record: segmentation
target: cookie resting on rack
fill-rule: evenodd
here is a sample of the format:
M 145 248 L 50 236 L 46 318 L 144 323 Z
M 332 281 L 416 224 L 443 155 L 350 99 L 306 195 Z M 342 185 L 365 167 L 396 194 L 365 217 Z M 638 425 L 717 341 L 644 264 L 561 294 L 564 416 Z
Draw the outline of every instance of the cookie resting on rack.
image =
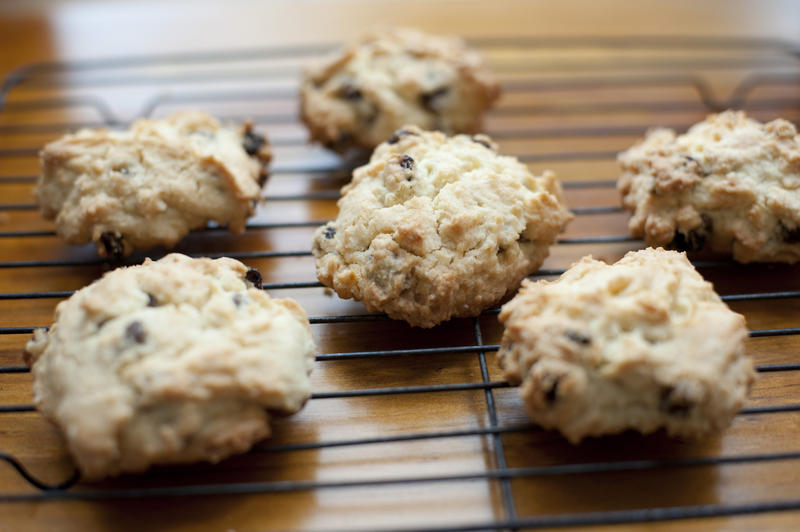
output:
M 696 251 L 705 247 L 731 255 L 738 262 L 797 262 L 800 258 L 800 139 L 794 126 L 788 121 L 779 119 L 763 124 L 748 118 L 743 112 L 725 111 L 693 126 L 686 134 L 678 135 L 672 129 L 655 129 L 648 132 L 645 139 L 619 156 L 622 172 L 618 185 L 624 206 L 634 213 L 628 225 L 634 237 L 643 237 L 647 245 L 672 247 L 679 250 Z
M 618 433 L 630 429 L 646 434 L 663 427 L 671 436 L 696 437 L 724 429 L 744 403 L 754 377 L 753 366 L 743 347 L 748 334 L 743 316 L 730 310 L 682 253 L 650 248 L 630 253 L 612 266 L 586 256 L 555 281 L 525 281 L 518 295 L 501 309 L 500 320 L 505 326 L 499 356 L 506 378 L 513 384 L 522 383 L 520 394 L 533 421 L 546 428 L 556 428 L 574 444 L 586 437 Z
M 309 375 L 314 359 L 315 346 L 306 313 L 291 299 L 272 299 L 260 288 L 261 274 L 232 259 L 194 259 L 175 253 L 155 262 L 114 270 L 58 305 L 50 331 L 38 328 L 26 347 L 25 357 L 34 377 L 34 399 L 37 409 L 63 432 L 69 449 L 84 477 L 90 479 L 146 470 L 150 465 L 199 461 L 216 462 L 232 454 L 246 451 L 257 441 L 270 434 L 270 415 L 287 415 L 300 410 L 310 395 Z
M 376 148 L 368 164 L 355 170 L 351 182 L 342 189 L 338 217 L 315 232 L 312 248 L 319 280 L 345 298 L 359 299 L 370 311 L 380 311 L 415 326 L 431 327 L 450 318 L 473 316 L 498 303 L 505 295 L 517 289 L 521 280 L 541 266 L 557 236 L 572 216 L 563 204 L 561 188 L 552 171 L 536 177 L 514 157 L 499 155 L 493 142 L 486 135 L 448 137 L 439 132 L 427 132 L 409 125 Z
M 223 125 L 207 114 L 197 111 L 183 111 L 161 120 L 138 119 L 127 131 L 113 131 L 105 129 L 84 129 L 46 145 L 41 154 L 42 173 L 35 194 L 43 216 L 56 222 L 58 234 L 71 244 L 96 243 L 100 255 L 115 258 L 127 255 L 135 248 L 148 248 L 158 245 L 171 247 L 192 229 L 203 227 L 212 220 L 240 234 L 260 197 L 260 190 L 267 176 L 265 168 L 271 157 L 270 147 L 265 138 L 253 132 L 251 124 Z
M 301 85 L 301 116 L 309 129 L 311 138 L 341 153 L 354 146 L 371 149 L 388 138 L 392 132 L 406 124 L 413 124 L 423 128 L 441 130 L 447 133 L 474 133 L 479 131 L 482 113 L 499 97 L 500 88 L 479 54 L 468 48 L 460 39 L 428 35 L 413 29 L 390 29 L 371 33 L 322 62 L 307 69 Z

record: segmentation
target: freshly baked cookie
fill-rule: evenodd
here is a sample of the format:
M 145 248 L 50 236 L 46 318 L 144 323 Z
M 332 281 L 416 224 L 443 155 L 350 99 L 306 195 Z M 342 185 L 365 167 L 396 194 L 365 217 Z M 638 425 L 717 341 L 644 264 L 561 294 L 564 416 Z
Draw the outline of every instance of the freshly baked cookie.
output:
M 371 149 L 388 138 L 392 132 L 406 124 L 413 124 L 423 128 L 441 130 L 447 133 L 474 133 L 479 130 L 481 115 L 499 96 L 499 86 L 479 55 L 470 49 L 459 39 L 434 36 L 410 29 L 392 29 L 367 35 L 321 63 L 306 70 L 301 87 L 301 117 L 310 130 L 311 138 L 337 151 L 345 151 L 354 145 Z
M 611 434 L 634 429 L 646 434 L 663 427 L 672 435 L 694 437 L 725 428 L 743 404 L 755 375 L 751 361 L 744 353 L 744 342 L 748 335 L 743 316 L 730 310 L 682 253 L 650 248 L 629 253 L 612 266 L 586 256 L 555 281 L 525 281 L 518 295 L 501 309 L 500 320 L 505 326 L 499 357 L 509 383 L 522 383 L 521 394 L 531 419 L 545 428 L 556 428 L 575 444 L 584 437 Z
M 269 420 L 272 413 L 284 415 L 298 411 L 310 396 L 309 374 L 314 360 L 315 347 L 306 313 L 291 299 L 272 299 L 260 288 L 261 274 L 232 259 L 194 259 L 175 253 L 155 262 L 114 270 L 57 306 L 54 323 L 48 331 L 37 329 L 24 354 L 34 376 L 34 399 L 38 410 L 60 428 L 83 475 L 91 479 L 147 469 L 150 465 L 206 460 L 214 463 L 232 454 L 248 450 L 252 444 L 270 434 Z
M 624 206 L 634 212 L 628 226 L 635 237 L 643 237 L 647 245 L 672 247 L 680 250 L 695 251 L 707 246 L 716 251 L 731 254 L 738 262 L 773 261 L 794 263 L 800 259 L 800 139 L 793 124 L 780 119 L 764 124 L 747 118 L 743 112 L 725 111 L 695 125 L 683 136 L 669 129 L 651 129 L 644 140 L 619 156 L 622 172 L 618 184 Z
M 73 245 L 94 241 L 101 255 L 117 258 L 128 254 L 135 248 L 149 248 L 157 245 L 172 246 L 192 229 L 204 226 L 210 219 L 227 226 L 232 232 L 241 233 L 259 198 L 260 189 L 267 175 L 264 166 L 271 158 L 270 148 L 265 138 L 253 132 L 252 125 L 222 125 L 203 112 L 178 112 L 162 120 L 138 120 L 126 131 L 84 129 L 48 144 L 41 153 L 42 174 L 35 193 L 44 218 L 55 219 L 59 234 Z
M 427 132 L 409 125 L 376 148 L 368 164 L 355 170 L 351 183 L 342 188 L 338 219 L 318 229 L 314 236 L 313 251 L 319 280 L 345 298 L 354 298 L 364 303 L 370 311 L 381 311 L 416 326 L 431 327 L 451 317 L 473 316 L 500 301 L 508 292 L 516 290 L 521 279 L 536 270 L 547 256 L 549 247 L 572 216 L 563 204 L 560 185 L 551 171 L 535 177 L 518 159 L 497 154 L 495 146 L 487 135 L 448 137 L 439 132 Z

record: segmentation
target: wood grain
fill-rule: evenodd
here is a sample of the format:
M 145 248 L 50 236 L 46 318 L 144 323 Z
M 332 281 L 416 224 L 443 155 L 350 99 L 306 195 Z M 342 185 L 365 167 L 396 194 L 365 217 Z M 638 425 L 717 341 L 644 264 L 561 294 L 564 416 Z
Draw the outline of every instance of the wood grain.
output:
M 722 46 L 712 50 L 662 45 L 609 45 L 586 37 L 718 36 L 795 39 L 800 8 L 793 2 L 564 2 L 367 2 L 233 2 L 10 2 L 0 8 L 0 75 L 36 62 L 337 42 L 375 24 L 403 24 L 471 37 L 551 39 L 537 47 L 487 47 L 486 54 L 507 87 L 526 81 L 528 89 L 508 90 L 484 126 L 498 138 L 502 152 L 525 156 L 534 171 L 553 168 L 565 183 L 596 181 L 597 186 L 566 189 L 567 200 L 572 208 L 611 207 L 607 212 L 578 215 L 561 237 L 568 239 L 627 235 L 626 214 L 617 210 L 615 153 L 633 143 L 647 126 L 663 124 L 684 128 L 708 112 L 690 79 L 702 78 L 718 105 L 729 103 L 733 88 L 754 72 L 781 75 L 800 72 L 796 57 L 774 48 Z M 237 483 L 364 481 L 476 474 L 476 478 L 342 487 L 311 487 L 271 493 L 64 501 L 0 502 L 0 530 L 361 530 L 454 527 L 501 521 L 507 517 L 501 482 L 480 476 L 497 468 L 496 438 L 481 434 L 335 446 L 325 443 L 491 427 L 485 390 L 467 390 L 313 399 L 297 416 L 276 420 L 274 434 L 254 452 L 218 463 L 165 468 L 71 489 L 106 490 Z M 668 460 L 668 467 L 560 475 L 544 469 L 509 481 L 515 509 L 522 519 L 571 513 L 705 505 L 742 505 L 767 501 L 800 501 L 800 459 L 776 456 L 799 451 L 800 421 L 795 411 L 746 411 L 723 434 L 703 441 L 676 441 L 660 433 L 645 437 L 628 433 L 571 446 L 555 433 L 529 428 L 504 433 L 501 446 L 510 468 L 650 460 Z M 306 134 L 295 118 L 297 102 L 292 90 L 276 98 L 249 97 L 253 91 L 294 88 L 303 57 L 265 60 L 223 61 L 70 71 L 13 88 L 0 115 L 0 150 L 19 150 L 0 156 L 0 204 L 22 207 L 0 210 L 0 232 L 54 230 L 31 206 L 37 148 L 78 123 L 100 124 L 103 110 L 92 103 L 101 98 L 117 120 L 129 121 L 155 102 L 154 115 L 197 104 L 219 115 L 261 115 L 259 128 L 277 141 L 275 166 L 339 163 L 333 156 L 303 142 Z M 482 382 L 479 354 L 445 349 L 441 352 L 319 361 L 312 373 L 317 393 Z M 320 354 L 476 345 L 475 323 L 487 345 L 499 342 L 501 330 L 492 313 L 476 320 L 454 320 L 428 331 L 387 320 L 314 324 Z M 335 199 L 289 199 L 295 196 L 334 192 L 349 179 L 345 172 L 275 172 L 263 190 L 269 199 L 251 222 L 262 224 L 321 222 L 336 216 Z M 37 479 L 54 484 L 68 477 L 73 469 L 59 434 L 35 412 L 0 413 L 0 451 L 16 457 Z M 258 227 L 238 236 L 221 231 L 191 233 L 175 249 L 193 254 L 309 250 L 313 224 L 297 227 Z M 0 294 L 80 289 L 109 269 L 105 264 L 0 268 Z M 800 289 L 798 266 L 737 265 L 700 269 L 722 294 Z M 625 525 L 614 530 L 796 529 L 800 511 L 789 511 Z M 91 246 L 67 246 L 52 234 L 37 236 L 0 236 L 0 261 L 84 261 L 96 257 Z M 746 107 L 758 118 L 800 118 L 797 83 L 759 83 L 747 96 Z M 797 327 L 800 298 L 731 302 L 754 329 Z M 798 371 L 761 372 L 746 408 L 778 407 L 800 403 Z M 48 325 L 61 295 L 36 299 L 0 299 L 0 327 Z M 365 314 L 363 306 L 315 288 L 271 289 L 272 296 L 296 298 L 314 317 Z M 554 247 L 544 269 L 562 269 L 585 254 L 612 261 L 642 243 L 622 240 L 608 243 L 562 243 Z M 315 281 L 311 257 L 247 258 L 245 262 L 261 270 L 267 283 Z M 749 339 L 748 350 L 758 365 L 797 363 L 798 339 L 789 335 Z M 514 388 L 492 390 L 501 427 L 528 427 L 529 423 Z M 0 405 L 31 404 L 31 376 L 26 373 L 0 373 Z M 280 68 L 290 72 L 275 79 L 170 79 L 242 67 L 252 72 Z M 0 365 L 18 366 L 27 334 L 1 334 Z M 0 495 L 38 493 L 10 467 L 0 463 Z M 25 102 L 71 96 L 87 99 L 81 103 L 32 109 Z M 769 461 L 716 464 L 715 459 L 767 454 Z M 485 353 L 490 381 L 502 382 L 493 351 Z M 281 450 L 280 445 L 322 441 L 321 448 Z M 223 94 L 219 97 L 184 103 L 182 95 Z M 681 463 L 693 458 L 712 460 L 704 465 Z

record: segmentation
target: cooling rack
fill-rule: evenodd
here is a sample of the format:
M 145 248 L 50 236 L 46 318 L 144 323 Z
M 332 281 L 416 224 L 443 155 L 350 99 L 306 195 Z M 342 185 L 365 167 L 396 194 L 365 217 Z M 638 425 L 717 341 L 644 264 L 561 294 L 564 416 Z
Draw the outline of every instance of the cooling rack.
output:
M 113 524 L 115 529 L 198 528 L 349 530 L 506 530 L 658 522 L 686 529 L 710 524 L 749 527 L 755 514 L 764 523 L 786 523 L 800 511 L 800 388 L 798 351 L 800 280 L 797 267 L 782 265 L 737 265 L 715 256 L 692 256 L 694 263 L 734 309 L 746 315 L 750 329 L 749 349 L 760 375 L 747 405 L 724 435 L 697 442 L 631 434 L 591 439 L 576 447 L 528 422 L 514 389 L 505 383 L 494 359 L 501 332 L 494 308 L 473 319 L 455 319 L 431 330 L 413 329 L 330 294 L 315 279 L 309 248 L 312 231 L 336 215 L 335 202 L 354 165 L 308 143 L 297 117 L 297 79 L 302 65 L 329 50 L 332 44 L 28 65 L 6 77 L 0 91 L 0 454 L 0 503 L 6 516 L 37 516 L 77 527 Z M 55 304 L 111 268 L 90 246 L 64 246 L 38 214 L 31 195 L 41 145 L 82 126 L 124 127 L 133 119 L 190 107 L 206 109 L 222 119 L 253 119 L 276 153 L 262 203 L 243 235 L 234 237 L 215 225 L 192 233 L 175 249 L 194 256 L 235 257 L 263 271 L 265 291 L 297 299 L 309 313 L 319 350 L 313 377 L 315 395 L 300 415 L 275 421 L 275 434 L 248 454 L 216 464 L 157 468 L 148 473 L 91 484 L 79 481 L 57 434 L 32 408 L 28 369 L 21 365 L 20 352 L 33 328 L 50 324 Z M 629 237 L 615 188 L 617 152 L 631 145 L 652 124 L 684 130 L 710 112 L 739 107 L 760 120 L 782 117 L 797 123 L 800 112 L 800 56 L 797 45 L 775 40 L 685 38 L 474 39 L 502 80 L 504 97 L 487 118 L 486 131 L 535 171 L 552 167 L 563 181 L 569 206 L 576 216 L 535 278 L 552 278 L 586 253 L 611 261 L 643 244 Z M 147 256 L 140 252 L 123 262 L 132 265 Z M 146 255 L 156 257 L 167 252 L 157 248 Z

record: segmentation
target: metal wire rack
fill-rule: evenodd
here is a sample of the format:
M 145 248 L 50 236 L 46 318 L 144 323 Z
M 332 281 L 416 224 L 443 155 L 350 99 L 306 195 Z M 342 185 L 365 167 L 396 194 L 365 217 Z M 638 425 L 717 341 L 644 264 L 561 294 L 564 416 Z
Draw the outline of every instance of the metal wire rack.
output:
M 399 421 L 361 432 L 344 407 L 335 422 L 343 426 L 334 437 L 313 437 L 333 417 L 306 418 L 304 430 L 292 432 L 292 419 L 280 422 L 278 434 L 245 456 L 212 467 L 161 469 L 151 474 L 98 485 L 82 484 L 77 474 L 44 452 L 30 456 L 9 436 L 1 437 L 0 457 L 18 477 L 0 476 L 0 502 L 7 504 L 80 500 L 102 505 L 110 500 L 243 495 L 270 498 L 282 493 L 316 493 L 367 488 L 374 494 L 401 486 L 451 486 L 481 482 L 475 515 L 443 512 L 442 520 L 425 521 L 426 516 L 357 522 L 366 530 L 462 530 L 519 529 L 681 520 L 800 510 L 800 493 L 783 485 L 765 487 L 763 498 L 654 496 L 649 502 L 604 499 L 601 483 L 623 479 L 635 487 L 684 470 L 695 480 L 701 471 L 777 463 L 796 474 L 800 469 L 800 448 L 789 438 L 773 446 L 763 443 L 777 424 L 796 438 L 800 395 L 791 395 L 800 365 L 792 355 L 798 345 L 790 313 L 800 300 L 797 268 L 786 266 L 741 266 L 713 257 L 695 257 L 694 264 L 716 284 L 724 299 L 760 326 L 749 335 L 769 341 L 753 347 L 763 385 L 737 418 L 750 427 L 733 438 L 739 445 L 695 446 L 657 436 L 624 435 L 590 442 L 576 448 L 526 422 L 515 394 L 493 366 L 499 332 L 493 309 L 472 320 L 454 320 L 432 332 L 415 330 L 326 295 L 314 277 L 308 249 L 311 231 L 334 215 L 338 189 L 347 180 L 351 164 L 308 144 L 295 112 L 297 76 L 302 65 L 332 46 L 312 46 L 30 65 L 8 76 L 0 89 L 0 365 L 0 418 L 3 424 L 30 424 L 37 415 L 29 400 L 30 375 L 17 356 L 34 327 L 47 325 L 53 305 L 110 267 L 89 247 L 68 247 L 59 242 L 51 225 L 39 219 L 29 193 L 37 171 L 36 156 L 43 143 L 80 126 L 124 127 L 135 117 L 159 115 L 180 107 L 204 107 L 222 119 L 252 118 L 275 146 L 276 155 L 262 205 L 242 237 L 234 237 L 213 226 L 192 233 L 178 248 L 189 255 L 239 258 L 264 270 L 264 289 L 298 298 L 310 313 L 320 348 L 317 366 L 367 362 L 376 375 L 367 381 L 323 370 L 309 407 L 327 401 L 391 399 L 390 408 L 422 413 L 422 422 Z M 505 98 L 487 119 L 487 132 L 532 168 L 556 168 L 577 218 L 536 277 L 558 276 L 570 262 L 589 252 L 611 259 L 642 244 L 628 236 L 615 191 L 615 156 L 652 125 L 666 125 L 683 130 L 710 112 L 738 107 L 761 119 L 800 117 L 800 48 L 790 43 L 762 40 L 690 38 L 611 39 L 476 39 L 502 80 Z M 309 451 L 372 448 L 396 447 L 376 470 L 339 467 L 320 478 L 270 472 L 265 480 L 242 480 L 226 472 L 264 463 L 261 455 L 282 461 Z M 530 502 L 544 487 L 575 486 L 594 502 L 570 501 L 557 505 L 557 513 Z M 442 459 L 451 444 L 455 454 L 469 452 L 481 457 L 405 474 L 403 453 L 421 453 L 420 463 Z M 455 411 L 456 426 L 439 427 L 443 417 L 427 411 L 425 404 Z M 410 364 L 422 378 L 397 379 L 391 374 Z M 790 391 L 775 402 L 765 390 L 784 387 Z M 408 443 L 446 442 L 442 447 L 401 447 Z M 479 442 L 471 451 L 447 442 Z M 745 478 L 734 474 L 725 484 L 737 487 Z M 407 507 L 380 506 L 384 515 Z M 464 411 L 456 397 L 472 398 Z M 140 262 L 145 254 L 137 254 L 124 264 Z M 30 473 L 27 457 L 41 473 Z M 470 365 L 470 371 L 443 371 Z

